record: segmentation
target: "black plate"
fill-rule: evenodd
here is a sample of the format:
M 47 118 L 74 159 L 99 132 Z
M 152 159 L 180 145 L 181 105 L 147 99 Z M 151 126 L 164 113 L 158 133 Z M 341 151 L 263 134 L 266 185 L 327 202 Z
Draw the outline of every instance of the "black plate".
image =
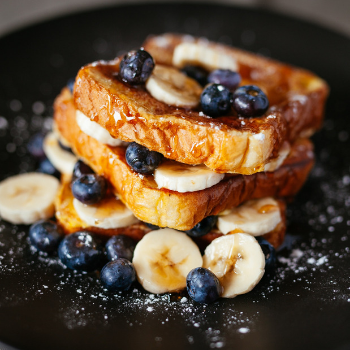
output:
M 150 296 L 137 287 L 124 295 L 110 296 L 103 291 L 94 274 L 78 274 L 64 269 L 55 258 L 48 258 L 31 251 L 26 240 L 27 228 L 13 226 L 0 221 L 0 340 L 20 349 L 188 349 L 225 348 L 252 349 L 345 349 L 350 347 L 349 323 L 350 319 L 350 304 L 349 273 L 350 269 L 349 230 L 350 221 L 349 124 L 350 40 L 326 29 L 287 17 L 263 11 L 213 5 L 200 5 L 170 4 L 114 7 L 65 17 L 31 27 L 0 39 L 0 141 L 1 179 L 13 174 L 34 170 L 37 166 L 27 153 L 25 145 L 31 134 L 49 125 L 53 100 L 70 77 L 74 76 L 81 65 L 99 59 L 111 59 L 124 50 L 138 47 L 147 34 L 174 31 L 199 35 L 261 53 L 314 71 L 329 82 L 332 91 L 327 107 L 325 128 L 314 137 L 318 161 L 306 185 L 288 211 L 289 223 L 287 245 L 281 252 L 275 276 L 265 279 L 250 293 L 231 300 L 221 300 L 213 305 L 201 306 L 186 299 L 186 294 L 180 295 Z

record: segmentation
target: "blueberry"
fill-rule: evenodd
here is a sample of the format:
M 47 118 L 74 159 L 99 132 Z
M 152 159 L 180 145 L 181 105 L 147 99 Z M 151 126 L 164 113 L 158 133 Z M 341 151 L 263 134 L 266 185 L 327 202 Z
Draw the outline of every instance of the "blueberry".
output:
M 227 88 L 222 85 L 218 84 L 210 84 L 206 86 L 201 95 L 201 103 L 202 109 L 204 113 L 212 117 L 216 117 L 224 115 L 228 113 L 231 108 L 232 94 Z
M 269 102 L 267 97 L 261 89 L 256 86 L 252 85 L 246 85 L 238 88 L 233 95 L 233 107 L 239 115 L 246 117 L 253 117 L 262 116 L 267 110 L 269 106 Z
M 185 231 L 189 236 L 194 237 L 200 237 L 205 235 L 209 233 L 213 228 L 216 224 L 218 219 L 217 216 L 209 216 L 205 218 L 202 221 L 197 224 L 190 230 Z
M 135 270 L 131 262 L 126 259 L 121 258 L 116 260 L 111 261 L 104 266 L 101 271 L 100 278 L 102 285 L 111 292 L 124 291 L 128 290 L 133 282 L 135 281 L 136 277 Z
M 154 68 L 154 62 L 152 56 L 146 51 L 140 49 L 136 51 L 131 51 L 124 56 L 120 64 L 120 75 L 123 81 L 128 83 L 137 85 L 145 83 L 151 74 Z
M 61 149 L 68 152 L 73 153 L 71 148 L 70 147 L 65 145 L 59 140 L 58 139 L 58 143 Z
M 29 140 L 27 144 L 27 148 L 29 152 L 33 157 L 41 159 L 45 158 L 45 154 L 43 148 L 43 143 L 45 136 L 45 135 L 41 133 L 36 133 L 38 134 L 34 134 Z
M 75 80 L 76 79 L 72 78 L 68 80 L 67 85 L 68 88 L 73 95 L 73 93 Z
M 190 65 L 187 65 L 180 70 L 189 77 L 197 81 L 200 85 L 205 86 L 207 83 L 208 72 L 204 69 L 202 67 Z
M 77 179 L 73 182 L 71 187 L 73 196 L 81 202 L 85 204 L 91 205 L 97 203 L 103 199 L 106 193 L 107 187 L 107 183 L 105 179 L 101 176 L 94 174 L 86 174 L 88 175 L 83 175 Z
M 151 224 L 151 223 L 144 222 L 148 228 L 150 228 L 152 230 L 159 230 L 160 228 L 159 226 Z
M 124 235 L 118 235 L 111 237 L 107 242 L 105 248 L 107 254 L 108 260 L 115 260 L 121 258 L 126 259 L 130 261 L 132 260 L 133 254 L 135 248 L 135 244 L 133 240 L 129 237 Z
M 93 234 L 88 231 L 79 231 L 66 236 L 60 243 L 58 250 L 58 254 L 60 259 L 64 265 L 71 269 L 90 272 L 100 268 L 104 260 L 104 256 L 101 243 L 99 241 Z
M 54 166 L 50 161 L 49 159 L 44 159 L 44 160 L 40 162 L 38 170 L 39 172 L 54 176 L 58 178 L 60 177 L 60 173 Z
M 132 142 L 127 147 L 125 156 L 128 164 L 133 170 L 139 173 L 146 174 L 151 174 L 160 164 L 163 159 L 163 155 L 155 151 L 152 151 L 145 147 L 134 142 Z
M 80 160 L 78 160 L 74 166 L 72 180 L 72 182 L 83 175 L 94 174 L 94 171 L 86 164 Z
M 228 89 L 232 91 L 236 89 L 240 83 L 241 81 L 241 77 L 239 73 L 232 71 L 228 69 L 218 69 L 211 72 L 208 77 L 208 82 L 211 83 L 220 84 L 224 86 Z
M 58 225 L 54 221 L 48 220 L 49 221 L 42 220 L 37 222 L 30 226 L 29 233 L 29 237 L 31 244 L 37 249 L 44 252 L 50 253 L 56 250 L 62 238 L 62 231 Z
M 200 267 L 198 267 L 190 271 L 186 278 L 187 290 L 190 297 L 197 302 L 206 304 L 214 302 L 221 296 L 222 288 L 218 279 L 210 270 Z
M 257 240 L 260 245 L 263 252 L 265 256 L 265 270 L 268 272 L 273 270 L 275 266 L 276 262 L 276 252 L 274 248 L 267 240 L 262 237 L 256 237 Z

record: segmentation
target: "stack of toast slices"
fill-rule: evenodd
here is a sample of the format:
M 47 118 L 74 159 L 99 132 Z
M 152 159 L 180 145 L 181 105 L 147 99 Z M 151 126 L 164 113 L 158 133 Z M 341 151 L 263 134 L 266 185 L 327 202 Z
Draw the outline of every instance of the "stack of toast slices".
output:
M 126 235 L 138 242 L 135 252 L 146 251 L 146 246 L 141 244 L 147 237 L 148 261 L 167 254 L 169 264 L 175 232 L 194 242 L 202 251 L 206 248 L 202 264 L 216 273 L 226 291 L 222 296 L 230 297 L 247 292 L 256 284 L 263 274 L 264 266 L 259 266 L 258 278 L 246 288 L 232 288 L 225 284 L 235 284 L 221 270 L 238 275 L 245 270 L 238 263 L 253 254 L 242 248 L 246 236 L 253 237 L 262 236 L 276 248 L 282 244 L 286 228 L 286 202 L 292 199 L 303 185 L 314 164 L 313 144 L 308 138 L 321 127 L 328 90 L 327 84 L 311 72 L 201 38 L 176 34 L 149 36 L 142 46 L 154 59 L 155 68 L 151 76 L 157 73 L 156 67 L 165 67 L 178 72 L 186 65 L 199 66 L 209 72 L 218 69 L 228 69 L 238 72 L 242 79 L 240 85 L 255 85 L 264 91 L 269 101 L 269 108 L 261 117 L 244 118 L 233 111 L 226 115 L 213 118 L 204 113 L 199 102 L 187 106 L 185 102 L 177 105 L 176 100 L 186 101 L 188 92 L 169 82 L 166 74 L 158 79 L 157 89 L 149 84 L 134 86 L 123 81 L 119 74 L 121 58 L 110 61 L 99 61 L 82 67 L 76 77 L 73 91 L 65 87 L 54 103 L 54 130 L 45 138 L 44 149 L 49 159 L 62 173 L 61 185 L 55 201 L 57 220 L 67 235 L 83 229 L 105 236 Z M 96 172 L 106 178 L 111 186 L 107 195 L 99 204 L 87 205 L 79 202 L 73 195 L 71 189 L 71 178 L 74 165 L 79 158 Z M 156 293 L 177 291 L 185 287 L 187 271 L 177 270 L 171 273 L 173 278 L 157 278 L 156 260 L 151 263 L 133 258 L 138 279 L 146 290 Z M 163 161 L 152 174 L 141 174 L 132 169 L 126 160 L 126 148 L 133 142 L 164 155 Z M 205 235 L 191 234 L 199 227 L 205 226 L 207 222 L 215 222 Z M 71 148 L 73 155 L 59 147 L 59 142 Z M 145 264 L 152 270 L 153 276 L 144 275 Z M 167 246 L 166 253 L 158 251 L 161 244 Z M 224 260 L 218 274 L 215 269 Z M 179 240 L 186 246 L 186 240 Z

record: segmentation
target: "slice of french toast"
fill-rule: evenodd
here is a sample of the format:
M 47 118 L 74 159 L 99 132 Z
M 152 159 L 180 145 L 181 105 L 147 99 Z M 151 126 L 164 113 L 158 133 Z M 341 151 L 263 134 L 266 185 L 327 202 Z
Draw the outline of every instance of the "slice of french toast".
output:
M 171 106 L 156 99 L 144 88 L 128 85 L 119 78 L 119 69 L 120 59 L 108 62 L 101 61 L 83 67 L 78 73 L 75 84 L 74 95 L 76 107 L 87 116 L 108 130 L 113 137 L 128 141 L 134 141 L 162 154 L 166 157 L 187 164 L 204 164 L 218 173 L 229 173 L 252 174 L 264 170 L 264 165 L 277 156 L 278 152 L 285 141 L 292 143 L 298 138 L 311 136 L 322 124 L 325 101 L 328 94 L 328 85 L 313 73 L 234 48 L 183 35 L 166 34 L 147 38 L 143 46 L 154 58 L 157 64 L 182 66 L 187 63 L 201 65 L 208 69 L 224 67 L 230 60 L 242 77 L 241 85 L 254 84 L 261 88 L 267 95 L 270 102 L 270 108 L 261 118 L 240 118 L 233 112 L 229 115 L 216 118 L 211 118 L 203 114 L 200 109 L 189 109 Z M 193 45 L 182 50 L 183 56 L 179 58 L 174 52 L 185 45 Z M 206 57 L 212 57 L 210 64 L 200 59 L 201 52 Z
M 130 237 L 136 241 L 141 240 L 144 235 L 152 230 L 145 223 L 141 222 L 125 227 L 113 228 L 106 229 L 89 225 L 80 218 L 74 207 L 73 202 L 74 198 L 71 189 L 70 177 L 63 177 L 61 185 L 55 199 L 56 217 L 57 221 L 62 228 L 65 234 L 69 234 L 81 230 L 85 229 L 103 236 L 110 236 L 122 234 Z M 275 228 L 270 232 L 269 232 L 262 236 L 266 239 L 276 248 L 283 243 L 286 226 L 286 219 L 285 212 L 286 206 L 284 201 L 278 199 L 278 203 L 281 216 L 281 220 Z M 216 227 L 209 233 L 203 236 L 194 239 L 200 248 L 204 249 L 213 240 L 223 235 Z
M 259 173 L 251 175 L 226 174 L 223 180 L 211 187 L 200 191 L 180 193 L 162 188 L 158 188 L 152 175 L 142 175 L 133 171 L 125 161 L 125 147 L 113 147 L 105 145 L 82 132 L 76 122 L 76 111 L 71 94 L 66 87 L 55 101 L 55 123 L 60 133 L 71 146 L 75 154 L 90 166 L 97 173 L 104 176 L 113 186 L 121 199 L 138 219 L 162 227 L 168 227 L 180 230 L 186 230 L 190 229 L 207 216 L 215 215 L 225 210 L 236 206 L 250 199 L 268 197 L 292 197 L 299 191 L 314 163 L 313 147 L 311 142 L 305 138 L 295 142 L 288 157 L 276 171 Z

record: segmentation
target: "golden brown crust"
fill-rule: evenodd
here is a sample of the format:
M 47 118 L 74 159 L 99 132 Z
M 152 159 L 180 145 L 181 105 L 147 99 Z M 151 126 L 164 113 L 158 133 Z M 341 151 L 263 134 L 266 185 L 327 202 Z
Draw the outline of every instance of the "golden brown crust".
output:
M 55 119 L 56 125 L 63 136 L 70 144 L 75 153 L 93 168 L 95 172 L 102 175 L 109 180 L 118 193 L 121 199 L 134 213 L 139 219 L 161 227 L 168 227 L 183 230 L 188 230 L 207 216 L 217 214 L 225 209 L 235 207 L 247 200 L 269 196 L 276 197 L 292 197 L 299 191 L 314 163 L 314 157 L 312 143 L 305 139 L 297 141 L 293 146 L 290 155 L 279 169 L 274 172 L 257 173 L 249 176 L 239 175 L 228 175 L 218 184 L 210 188 L 195 192 L 181 193 L 164 189 L 158 189 L 152 176 L 143 176 L 132 171 L 125 161 L 125 149 L 121 147 L 110 147 L 101 143 L 81 132 L 75 120 L 75 109 L 69 89 L 64 89 L 55 102 Z
M 265 163 L 277 155 L 279 149 L 284 141 L 292 142 L 305 133 L 311 134 L 321 126 L 325 101 L 328 94 L 328 88 L 325 82 L 312 73 L 235 49 L 219 45 L 235 57 L 239 65 L 239 70 L 243 78 L 243 84 L 256 84 L 265 90 L 271 102 L 269 111 L 261 118 L 244 119 L 244 123 L 236 116 L 222 117 L 214 119 L 199 115 L 199 111 L 192 111 L 167 105 L 153 98 L 144 88 L 128 86 L 118 79 L 119 61 L 99 62 L 84 67 L 79 71 L 76 81 L 74 95 L 77 108 L 109 131 L 112 136 L 128 141 L 135 141 L 170 158 L 188 164 L 198 164 L 203 163 L 217 172 L 251 174 L 262 170 Z M 159 46 L 159 37 L 154 37 L 147 40 L 144 46 L 155 58 L 158 63 L 168 64 L 175 45 L 185 39 L 181 36 L 167 35 L 168 45 Z
M 81 230 L 85 229 L 103 236 L 110 236 L 122 234 L 130 237 L 136 241 L 140 241 L 145 234 L 151 231 L 151 229 L 141 222 L 124 228 L 106 229 L 90 226 L 80 219 L 73 205 L 73 196 L 71 190 L 69 179 L 61 179 L 63 180 L 55 199 L 56 215 L 57 221 L 62 228 L 65 234 L 69 234 Z M 278 200 L 282 220 L 273 231 L 263 236 L 266 239 L 276 248 L 283 243 L 286 226 L 286 222 L 285 211 L 286 207 L 284 201 Z M 212 232 L 202 237 L 194 239 L 194 240 L 202 250 L 216 238 L 223 235 L 216 228 Z

